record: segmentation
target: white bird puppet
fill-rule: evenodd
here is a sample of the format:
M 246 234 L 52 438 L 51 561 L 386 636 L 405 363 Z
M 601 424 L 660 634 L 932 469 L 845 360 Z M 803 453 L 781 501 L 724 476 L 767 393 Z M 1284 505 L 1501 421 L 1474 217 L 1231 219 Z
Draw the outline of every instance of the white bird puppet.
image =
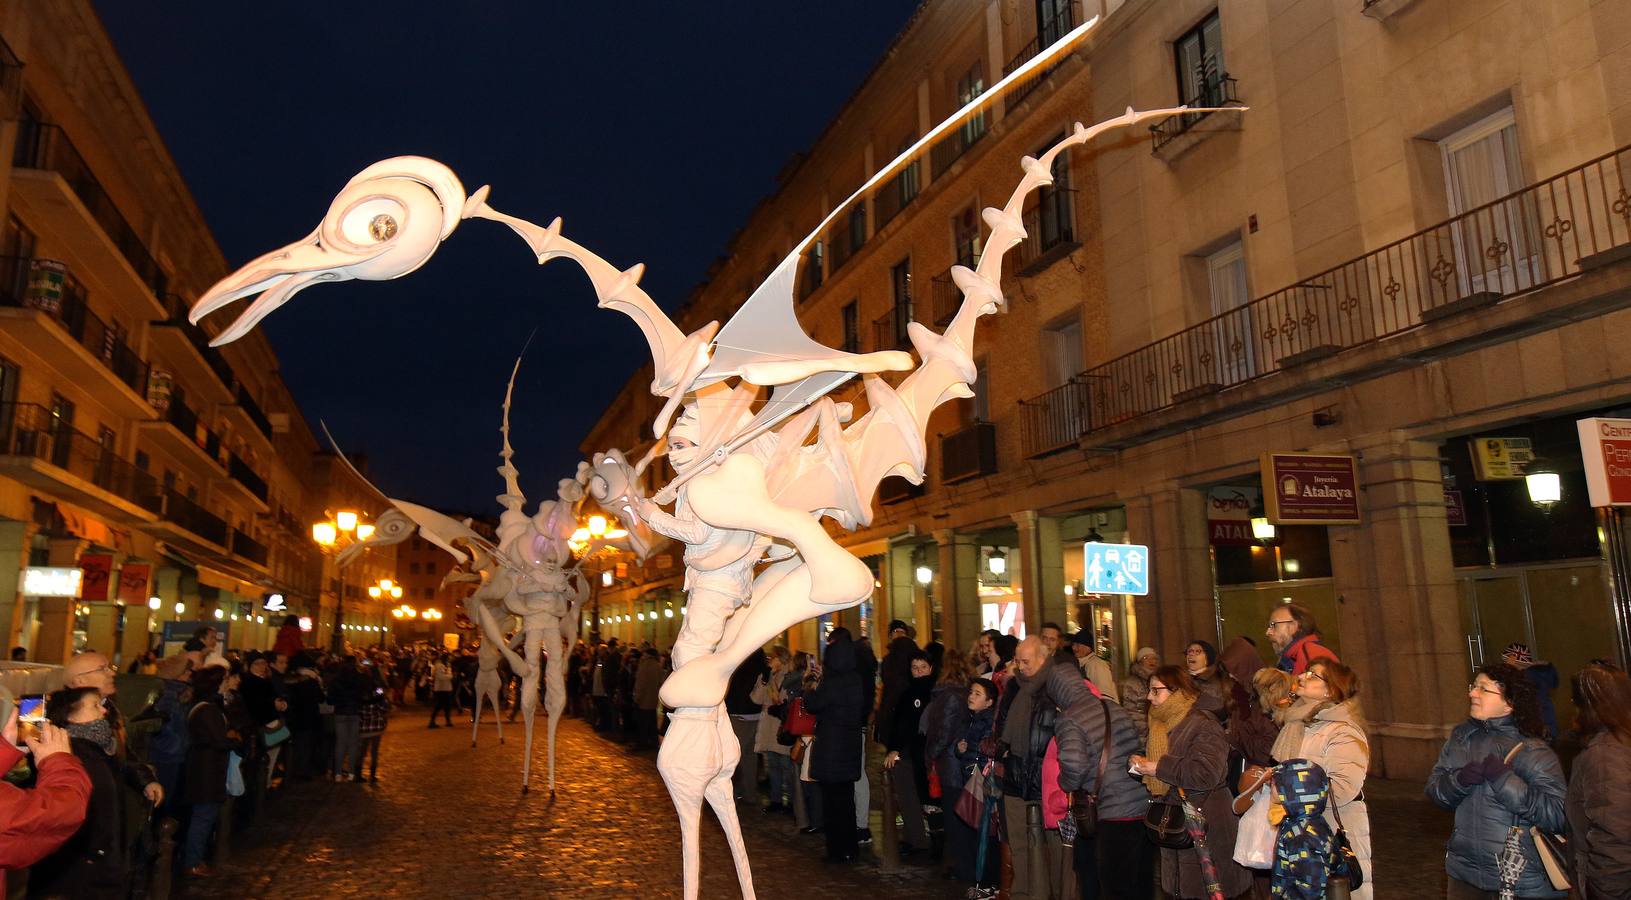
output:
M 687 616 L 672 653 L 676 670 L 661 687 L 662 701 L 675 709 L 657 763 L 680 816 L 685 897 L 694 900 L 698 890 L 700 806 L 709 801 L 725 829 L 744 897 L 753 897 L 752 878 L 729 783 L 740 754 L 722 703 L 729 675 L 751 653 L 799 622 L 860 604 L 874 588 L 870 571 L 829 537 L 819 520 L 826 517 L 851 530 L 872 521 L 871 499 L 881 479 L 893 474 L 922 482 L 928 417 L 941 402 L 973 395 L 975 324 L 980 317 L 1003 310 L 1001 259 L 1026 237 L 1021 214 L 1028 194 L 1051 181 L 1057 155 L 1108 130 L 1195 109 L 1176 108 L 1127 113 L 1089 128 L 1080 125 L 1038 158 L 1023 158 L 1019 185 L 1001 207 L 984 209 L 988 249 L 974 268 L 954 265 L 950 275 L 965 299 L 943 334 L 910 322 L 909 337 L 920 363 L 898 350 L 856 355 L 826 348 L 806 335 L 794 312 L 794 280 L 804 249 L 848 203 L 838 205 L 773 271 L 721 329 L 711 322 L 685 335 L 639 286 L 643 266 L 620 269 L 563 236 L 560 218 L 545 227 L 498 212 L 486 203 L 487 187 L 466 198 L 449 170 L 434 161 L 411 157 L 378 163 L 351 181 L 316 235 L 326 269 L 291 271 L 277 261 L 311 258 L 310 239 L 248 265 L 202 296 L 191 312 L 194 321 L 268 284 L 272 288 L 217 340 L 232 340 L 296 291 L 325 278 L 394 279 L 424 263 L 429 235 L 447 235 L 461 217 L 501 221 L 521 236 L 541 263 L 564 256 L 586 271 L 601 305 L 629 314 L 648 340 L 654 364 L 653 393 L 666 399 L 652 432 L 663 438 L 677 477 L 650 501 L 625 484 L 618 514 L 686 544 Z M 1074 30 L 930 132 L 857 190 L 853 201 L 944 133 L 1079 41 L 1097 19 Z M 861 416 L 824 395 L 854 376 L 863 375 L 868 410 Z M 439 216 L 424 214 L 399 193 L 439 202 Z M 398 254 L 383 245 L 408 238 L 414 250 Z M 877 374 L 887 371 L 908 372 L 893 388 Z M 323 243 L 331 230 L 346 236 L 346 245 Z

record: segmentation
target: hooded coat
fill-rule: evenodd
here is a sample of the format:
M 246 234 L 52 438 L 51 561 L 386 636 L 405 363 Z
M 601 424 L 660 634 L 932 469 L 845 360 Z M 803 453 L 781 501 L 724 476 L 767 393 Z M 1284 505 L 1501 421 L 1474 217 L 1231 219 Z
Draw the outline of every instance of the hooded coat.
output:
M 1118 704 L 1095 696 L 1081 676 L 1069 666 L 1052 666 L 1043 689 L 1058 708 L 1054 726 L 1059 766 L 1059 788 L 1066 792 L 1084 790 L 1097 793 L 1098 818 L 1102 820 L 1134 820 L 1142 817 L 1148 805 L 1148 794 L 1140 780 L 1128 773 L 1128 760 L 1141 746 L 1135 725 Z M 1099 760 L 1104 753 L 1106 725 L 1110 728 L 1108 760 L 1104 768 L 1104 785 L 1098 783 Z
M 853 641 L 840 640 L 828 645 L 825 652 L 820 683 L 804 695 L 804 709 L 817 717 L 809 774 L 816 782 L 854 782 L 861 777 L 865 713 L 860 676 L 856 672 L 856 649 Z
M 1351 701 L 1319 708 L 1301 727 L 1301 738 L 1295 758 L 1306 759 L 1320 766 L 1329 778 L 1330 796 L 1324 816 L 1335 831 L 1338 816 L 1364 872 L 1364 885 L 1353 893 L 1354 900 L 1369 900 L 1373 893 L 1371 832 L 1367 806 L 1361 796 L 1370 758 L 1367 735 L 1354 716 L 1354 706 Z M 1294 722 L 1287 729 L 1300 727 Z
M 882 684 L 882 688 L 877 710 L 875 733 L 875 740 L 894 750 L 901 739 L 893 735 L 895 728 L 895 713 L 902 695 L 912 683 L 911 658 L 919 649 L 909 637 L 901 636 L 891 641 L 878 669 Z
M 1233 750 L 1247 761 L 1247 765 L 1266 766 L 1270 764 L 1272 749 L 1279 730 L 1272 719 L 1263 711 L 1250 690 L 1254 674 L 1264 666 L 1255 646 L 1245 638 L 1236 636 L 1224 649 L 1219 657 L 1218 668 L 1227 675 L 1225 700 L 1229 707 L 1227 733 Z
M 1252 888 L 1252 874 L 1233 860 L 1238 821 L 1232 810 L 1232 796 L 1227 782 L 1230 747 L 1218 717 L 1221 711 L 1218 701 L 1209 695 L 1199 695 L 1192 710 L 1169 731 L 1167 752 L 1158 761 L 1155 776 L 1172 787 L 1183 789 L 1191 803 L 1201 810 L 1206 822 L 1207 844 L 1217 868 L 1225 897 L 1235 897 Z M 1195 849 L 1161 849 L 1161 885 L 1166 892 L 1178 898 L 1202 898 L 1208 896 Z M 1177 790 L 1167 796 L 1176 803 Z
M 938 682 L 932 689 L 929 706 L 922 719 L 925 738 L 925 758 L 936 768 L 942 785 L 943 795 L 952 788 L 953 781 L 960 787 L 962 780 L 955 754 L 955 745 L 965 732 L 970 713 L 967 704 L 967 687 L 953 682 Z
M 1426 794 L 1435 804 L 1455 812 L 1455 823 L 1445 859 L 1448 875 L 1486 891 L 1498 891 L 1502 885 L 1495 861 L 1510 828 L 1536 826 L 1558 834 L 1567 826 L 1564 804 L 1566 787 L 1559 759 L 1541 739 L 1521 735 L 1512 715 L 1485 720 L 1471 719 L 1454 728 L 1427 783 Z M 1519 839 L 1527 864 L 1516 886 L 1518 897 L 1563 897 L 1567 893 L 1553 890 L 1536 853 L 1532 838 L 1526 833 Z M 1470 786 L 1461 784 L 1456 776 L 1462 768 L 1492 755 L 1501 760 L 1519 743 L 1524 746 L 1511 761 L 1510 768 L 1491 779 Z

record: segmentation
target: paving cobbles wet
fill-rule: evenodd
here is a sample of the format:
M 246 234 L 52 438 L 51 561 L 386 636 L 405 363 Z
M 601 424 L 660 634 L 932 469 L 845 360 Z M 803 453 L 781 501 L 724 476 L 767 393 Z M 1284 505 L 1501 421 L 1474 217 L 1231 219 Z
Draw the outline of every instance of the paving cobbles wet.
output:
M 339 897 L 542 898 L 665 898 L 682 896 L 678 834 L 673 808 L 655 769 L 655 753 L 632 753 L 592 732 L 581 720 L 566 718 L 559 729 L 557 795 L 551 802 L 543 776 L 542 719 L 535 750 L 533 791 L 520 794 L 520 728 L 506 728 L 506 745 L 498 745 L 490 722 L 473 750 L 468 726 L 427 730 L 412 707 L 393 719 L 381 748 L 379 784 L 304 782 L 274 793 L 264 814 L 236 838 L 234 856 L 215 876 L 181 885 L 180 897 L 203 899 Z M 759 894 L 768 897 L 950 898 L 963 896 L 964 886 L 941 879 L 937 865 L 907 865 L 894 872 L 882 872 L 874 858 L 843 867 L 824 864 L 821 837 L 797 835 L 791 819 L 744 806 L 741 812 Z M 1450 817 L 1427 804 L 1417 784 L 1373 780 L 1366 788 L 1375 840 L 1377 898 L 1443 896 L 1443 849 Z M 704 817 L 701 897 L 739 897 L 735 873 L 720 828 L 709 812 Z

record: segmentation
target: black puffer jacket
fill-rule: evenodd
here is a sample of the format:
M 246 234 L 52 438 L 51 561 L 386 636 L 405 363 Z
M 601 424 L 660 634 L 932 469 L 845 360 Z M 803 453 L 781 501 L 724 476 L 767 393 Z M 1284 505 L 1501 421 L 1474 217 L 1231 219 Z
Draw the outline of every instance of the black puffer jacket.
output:
M 895 724 L 895 714 L 902 695 L 912 682 L 911 667 L 912 656 L 918 651 L 917 645 L 909 637 L 901 636 L 891 641 L 879 666 L 882 687 L 877 709 L 875 733 L 875 740 L 892 749 L 897 749 L 897 745 L 904 736 L 897 737 L 892 734 Z
M 1533 825 L 1557 834 L 1566 830 L 1565 796 L 1566 786 L 1558 758 L 1542 740 L 1521 735 L 1511 715 L 1487 720 L 1470 719 L 1455 728 L 1445 745 L 1425 789 L 1431 801 L 1455 812 L 1455 823 L 1445 859 L 1448 875 L 1487 892 L 1502 889 L 1495 860 L 1511 827 L 1517 824 L 1525 833 L 1519 838 L 1527 863 L 1515 889 L 1518 897 L 1561 897 L 1567 894 L 1552 889 L 1527 831 Z M 1511 761 L 1511 768 L 1491 780 L 1467 787 L 1456 778 L 1462 768 L 1492 755 L 1501 760 L 1521 741 L 1523 747 Z
M 1060 770 L 1059 787 L 1065 791 L 1098 791 L 1098 818 L 1102 820 L 1128 820 L 1143 817 L 1148 804 L 1148 794 L 1142 782 L 1128 773 L 1129 759 L 1140 747 L 1137 731 L 1131 719 L 1119 705 L 1096 697 L 1075 667 L 1054 665 L 1042 689 L 1059 709 L 1054 725 Z M 1107 712 L 1110 731 L 1109 754 L 1102 788 L 1097 785 L 1099 762 L 1104 750 Z
M 856 672 L 856 650 L 853 642 L 840 640 L 827 646 L 820 684 L 804 694 L 804 708 L 817 717 L 809 776 L 819 782 L 853 782 L 861 778 L 863 733 L 865 719 L 860 678 Z
M 114 898 L 126 896 L 128 876 L 130 837 L 126 830 L 126 806 L 146 782 L 136 764 L 123 765 L 94 742 L 75 736 L 70 743 L 73 755 L 81 761 L 90 779 L 92 789 L 84 823 L 66 843 L 30 869 L 28 884 L 30 897 Z

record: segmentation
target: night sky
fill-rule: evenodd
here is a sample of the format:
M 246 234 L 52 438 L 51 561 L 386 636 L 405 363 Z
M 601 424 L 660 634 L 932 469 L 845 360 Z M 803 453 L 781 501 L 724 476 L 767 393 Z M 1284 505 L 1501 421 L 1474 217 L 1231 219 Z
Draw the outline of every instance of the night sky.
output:
M 494 208 L 543 224 L 560 215 L 567 235 L 620 267 L 646 263 L 645 289 L 670 312 L 684 301 L 792 156 L 808 147 L 866 76 L 916 7 L 916 0 L 824 0 L 820 2 L 626 2 L 161 4 L 95 0 L 100 15 L 231 266 L 309 234 L 345 182 L 371 162 L 394 155 L 425 155 L 448 164 L 470 190 L 491 183 Z M 495 222 L 463 222 L 424 268 L 396 282 L 314 285 L 261 323 L 280 357 L 283 376 L 314 427 L 324 419 L 347 452 L 367 454 L 371 479 L 389 494 L 455 509 L 496 512 L 498 429 L 504 381 L 529 332 L 538 331 L 518 379 L 512 425 L 523 486 L 532 500 L 545 498 L 578 461 L 577 444 L 649 351 L 630 319 L 596 305 L 582 271 L 560 259 L 540 269 L 523 242 Z M 225 323 L 246 304 L 216 314 Z

